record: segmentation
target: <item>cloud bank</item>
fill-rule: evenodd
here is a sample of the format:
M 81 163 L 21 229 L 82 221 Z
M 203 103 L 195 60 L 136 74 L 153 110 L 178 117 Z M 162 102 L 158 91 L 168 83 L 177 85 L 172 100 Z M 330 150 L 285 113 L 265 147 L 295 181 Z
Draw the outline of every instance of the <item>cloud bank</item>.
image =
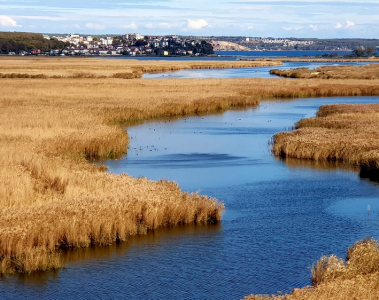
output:
M 0 25 L 3 27 L 23 27 L 20 25 L 18 25 L 16 21 L 12 18 L 8 16 L 2 15 L 0 15 Z

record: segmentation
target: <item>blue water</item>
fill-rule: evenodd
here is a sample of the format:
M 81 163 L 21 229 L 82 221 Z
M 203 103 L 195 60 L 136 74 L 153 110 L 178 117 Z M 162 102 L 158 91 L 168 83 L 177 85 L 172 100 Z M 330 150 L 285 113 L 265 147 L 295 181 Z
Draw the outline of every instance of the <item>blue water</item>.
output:
M 270 70 L 275 69 L 287 69 L 305 67 L 312 69 L 315 69 L 322 66 L 330 66 L 351 65 L 358 66 L 363 65 L 367 65 L 367 62 L 321 62 L 323 63 L 315 62 L 284 62 L 283 65 L 263 67 L 245 68 L 212 69 L 197 69 L 150 73 L 145 73 L 143 76 L 144 79 L 152 79 L 189 78 L 235 78 L 252 77 L 271 78 L 282 79 L 284 78 L 274 75 L 270 75 Z
M 228 56 L 236 56 L 240 58 L 246 57 L 261 58 L 267 58 L 272 57 L 270 58 L 283 57 L 295 57 L 310 56 L 314 56 L 326 54 L 332 54 L 337 53 L 342 56 L 346 54 L 351 54 L 353 51 L 216 51 L 215 53 L 219 55 Z
M 184 190 L 216 197 L 225 203 L 226 208 L 222 223 L 212 226 L 187 226 L 158 230 L 145 236 L 131 238 L 129 242 L 117 246 L 92 248 L 68 252 L 65 256 L 68 269 L 29 276 L 0 276 L 0 299 L 87 299 L 92 298 L 109 299 L 240 299 L 251 293 L 264 293 L 289 292 L 291 288 L 302 287 L 310 284 L 310 266 L 323 255 L 335 254 L 344 258 L 348 246 L 369 235 L 379 240 L 379 185 L 360 178 L 357 169 L 293 159 L 284 161 L 276 158 L 270 154 L 271 137 L 276 133 L 290 128 L 301 118 L 314 116 L 318 106 L 328 103 L 379 103 L 379 97 L 364 97 L 346 98 L 337 98 L 302 99 L 282 101 L 263 101 L 259 107 L 225 112 L 221 114 L 155 121 L 127 128 L 131 141 L 128 153 L 123 159 L 106 162 L 110 172 L 118 174 L 126 172 L 134 176 L 144 176 L 155 180 L 163 178 L 177 181 Z
M 177 56 L 179 57 L 141 56 L 131 56 L 109 57 L 100 57 L 103 59 L 126 59 L 149 60 L 156 60 L 175 61 L 179 60 L 192 61 L 205 61 L 209 60 L 230 61 L 234 61 L 238 58 L 260 58 L 293 57 L 312 56 L 337 53 L 343 56 L 345 54 L 351 54 L 351 51 L 217 51 L 214 53 L 220 56 L 218 57 L 192 57 L 188 56 L 184 57 Z

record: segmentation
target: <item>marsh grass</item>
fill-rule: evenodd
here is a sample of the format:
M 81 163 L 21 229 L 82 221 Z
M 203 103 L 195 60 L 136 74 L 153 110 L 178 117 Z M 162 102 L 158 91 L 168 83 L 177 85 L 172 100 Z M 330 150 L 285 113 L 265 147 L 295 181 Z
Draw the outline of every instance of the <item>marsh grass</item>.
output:
M 157 66 L 151 66 L 147 63 L 114 60 L 64 59 L 51 59 L 2 60 L 0 67 L 1 73 L 44 74 L 49 78 L 5 78 L 0 81 L 0 194 L 0 272 L 28 272 L 62 267 L 59 249 L 86 247 L 93 245 L 106 245 L 127 240 L 130 235 L 142 234 L 160 227 L 192 223 L 212 223 L 220 220 L 223 204 L 213 198 L 182 192 L 177 184 L 163 180 L 155 182 L 142 178 L 136 179 L 125 174 L 117 176 L 103 172 L 105 167 L 87 163 L 95 159 L 119 158 L 127 149 L 128 135 L 122 126 L 157 117 L 170 117 L 221 111 L 232 108 L 257 106 L 263 99 L 327 96 L 358 95 L 379 95 L 379 81 L 339 81 L 313 80 L 284 81 L 259 79 L 193 79 L 149 80 L 114 78 L 114 74 L 140 70 L 135 64 L 141 64 L 146 68 L 168 67 L 168 62 L 157 62 Z
M 20 58 L 16 57 L 1 57 L 0 78 L 53 78 L 57 79 L 68 78 L 80 79 L 81 78 L 113 78 L 130 79 L 141 78 L 143 73 L 152 72 L 158 72 L 175 71 L 183 69 L 194 69 L 235 68 L 273 66 L 282 65 L 282 61 L 247 61 L 249 62 L 237 61 L 226 62 L 220 61 L 204 61 L 200 62 L 182 61 L 141 61 L 129 59 L 120 59 L 66 58 L 44 58 L 24 57 Z
M 379 298 L 379 252 L 378 243 L 370 238 L 367 238 L 356 243 L 348 249 L 346 259 L 339 258 L 333 255 L 329 256 L 323 256 L 312 268 L 312 287 L 308 287 L 293 290 L 290 294 L 284 295 L 253 295 L 243 298 L 247 300 L 285 300 L 294 300 L 317 299 L 321 300 L 332 299 L 340 300 L 349 299 L 363 299 L 370 300 Z
M 379 104 L 364 105 L 360 104 L 342 104 L 340 105 L 327 105 L 320 108 L 315 118 L 303 119 L 296 124 L 296 130 L 292 132 L 285 132 L 274 135 L 274 142 L 273 151 L 277 156 L 315 160 L 322 160 L 335 161 L 363 167 L 367 170 L 377 170 L 379 167 Z
M 306 67 L 286 70 L 274 69 L 270 71 L 270 74 L 290 78 L 311 78 L 334 79 L 366 79 L 364 80 L 379 79 L 379 64 L 370 64 L 372 65 L 358 66 L 325 66 L 314 69 L 304 68 Z

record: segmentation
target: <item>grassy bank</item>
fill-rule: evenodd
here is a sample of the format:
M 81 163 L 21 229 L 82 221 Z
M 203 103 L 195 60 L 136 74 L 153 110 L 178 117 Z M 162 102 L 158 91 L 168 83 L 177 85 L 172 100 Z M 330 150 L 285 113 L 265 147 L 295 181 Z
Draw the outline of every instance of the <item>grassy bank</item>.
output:
M 366 80 L 377 79 L 379 78 L 379 64 L 370 64 L 372 65 L 358 66 L 325 66 L 314 69 L 304 68 L 297 68 L 293 69 L 285 70 L 274 69 L 270 71 L 270 74 L 288 78 L 307 78 L 336 79 L 362 79 Z
M 327 300 L 331 299 L 335 300 L 358 299 L 373 300 L 379 298 L 379 250 L 377 241 L 366 239 L 357 243 L 348 249 L 345 260 L 332 255 L 329 257 L 323 256 L 312 268 L 312 276 L 313 286 L 300 289 L 296 289 L 291 293 L 287 295 L 251 295 L 243 299 L 248 300 Z
M 324 160 L 335 161 L 360 166 L 366 169 L 378 170 L 379 166 L 379 104 L 341 104 L 337 105 L 325 105 L 320 108 L 315 118 L 303 119 L 296 124 L 297 129 L 292 132 L 285 132 L 275 135 L 273 151 L 277 156 L 317 160 Z
M 5 57 L 1 58 L 0 73 L 0 78 L 54 78 L 58 79 L 67 78 L 117 78 L 126 79 L 141 78 L 143 73 L 152 72 L 158 72 L 175 71 L 183 69 L 204 69 L 227 68 L 239 68 L 283 65 L 281 61 L 250 61 L 246 62 L 238 61 L 156 61 L 142 61 L 131 59 L 73 58 L 65 57 Z
M 282 57 L 268 58 L 252 59 L 246 58 L 240 59 L 238 60 L 245 61 L 267 61 L 294 62 L 317 62 L 321 63 L 330 62 L 365 62 L 370 63 L 375 62 L 379 63 L 379 57 L 368 57 L 360 58 L 362 57 L 352 58 L 325 58 L 305 57 L 300 56 L 296 57 Z
M 126 152 L 128 137 L 122 126 L 138 121 L 155 118 L 225 110 L 229 108 L 257 105 L 262 99 L 327 96 L 379 95 L 379 80 L 366 81 L 300 80 L 230 79 L 192 79 L 150 80 L 113 78 L 113 73 L 121 73 L 129 67 L 125 61 L 121 67 L 118 60 L 90 60 L 86 59 L 52 60 L 42 58 L 23 61 L 4 60 L 0 67 L 2 73 L 21 72 L 31 74 L 45 74 L 47 78 L 4 78 L 0 80 L 0 178 L 0 272 L 28 272 L 60 267 L 62 263 L 58 249 L 104 245 L 124 241 L 129 235 L 142 234 L 159 227 L 197 222 L 203 223 L 220 221 L 223 205 L 216 200 L 203 196 L 182 192 L 175 183 L 164 181 L 155 182 L 144 179 L 136 179 L 124 174 L 119 176 L 104 173 L 104 168 L 89 164 L 88 159 L 117 158 Z M 97 76 L 69 77 L 73 69 L 80 70 L 84 68 Z M 53 76 L 63 76 L 59 80 Z

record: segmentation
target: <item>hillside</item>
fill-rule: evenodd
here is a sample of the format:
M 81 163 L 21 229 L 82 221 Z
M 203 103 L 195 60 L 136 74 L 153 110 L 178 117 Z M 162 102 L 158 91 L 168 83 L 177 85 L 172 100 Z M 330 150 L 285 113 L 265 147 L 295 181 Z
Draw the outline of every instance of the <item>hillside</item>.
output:
M 65 43 L 59 42 L 56 40 L 50 40 L 44 39 L 42 34 L 33 33 L 11 32 L 0 32 L 0 54 L 7 54 L 10 52 L 17 52 L 24 51 L 32 49 L 39 49 L 44 52 L 53 49 L 61 49 L 69 45 Z
M 213 47 L 214 51 L 250 51 L 251 49 L 247 47 L 239 45 L 239 44 L 231 42 L 223 41 L 212 41 L 211 43 Z

